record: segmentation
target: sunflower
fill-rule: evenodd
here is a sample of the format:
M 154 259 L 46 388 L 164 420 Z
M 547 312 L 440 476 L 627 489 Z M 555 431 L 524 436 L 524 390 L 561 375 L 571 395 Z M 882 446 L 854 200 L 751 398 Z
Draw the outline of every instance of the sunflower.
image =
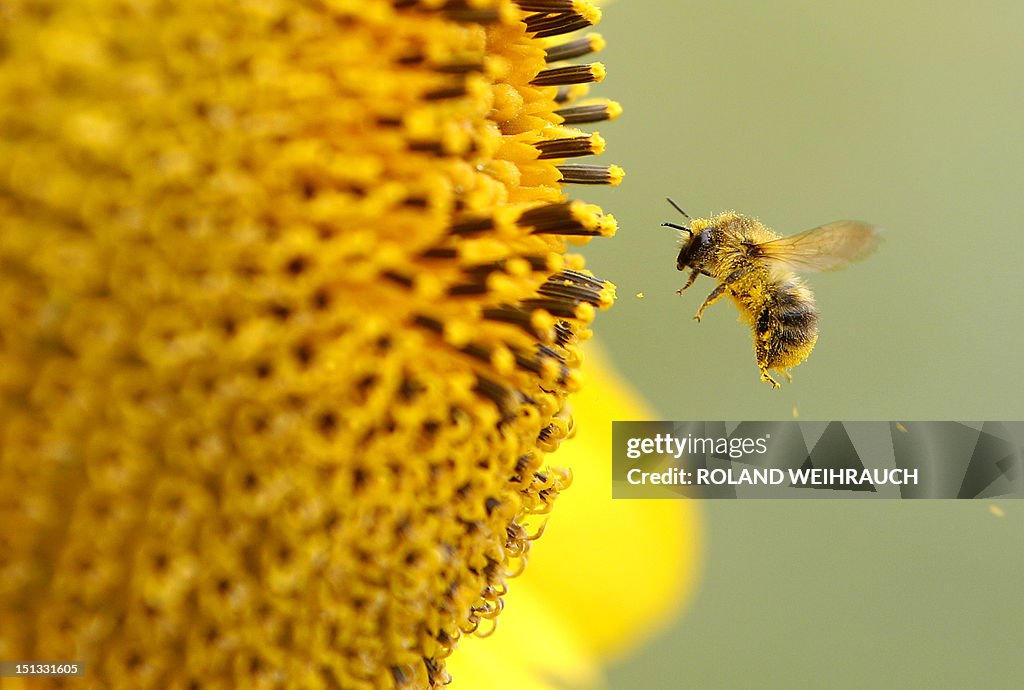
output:
M 574 432 L 566 400 L 579 386 L 580 345 L 597 310 L 611 306 L 615 288 L 587 272 L 568 244 L 615 233 L 615 219 L 565 193 L 568 184 L 618 184 L 620 168 L 566 161 L 603 151 L 604 140 L 576 126 L 616 117 L 618 104 L 585 96 L 605 67 L 577 60 L 602 47 L 600 35 L 564 36 L 596 23 L 601 13 L 586 0 L 334 0 L 298 2 L 268 0 L 10 0 L 0 8 L 0 510 L 0 658 L 82 660 L 94 688 L 433 688 L 449 681 L 444 662 L 462 636 L 490 625 L 501 610 L 509 576 L 522 568 L 539 523 L 572 476 L 544 459 Z

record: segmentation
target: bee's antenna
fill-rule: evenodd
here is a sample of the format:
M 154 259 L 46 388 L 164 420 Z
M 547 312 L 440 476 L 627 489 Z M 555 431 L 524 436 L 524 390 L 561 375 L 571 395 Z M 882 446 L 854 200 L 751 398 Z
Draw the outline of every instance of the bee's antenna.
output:
M 675 201 L 670 198 L 665 199 L 679 212 L 688 219 L 690 219 L 690 217 Z
M 687 232 L 691 235 L 693 234 L 690 228 L 673 223 L 666 222 L 661 224 L 664 227 L 668 227 Z M 665 198 L 669 203 L 686 218 L 690 220 L 690 216 L 675 202 L 670 198 Z
M 692 235 L 691 229 L 674 223 L 666 222 L 661 224 L 664 227 L 668 227 L 679 230 L 684 231 Z

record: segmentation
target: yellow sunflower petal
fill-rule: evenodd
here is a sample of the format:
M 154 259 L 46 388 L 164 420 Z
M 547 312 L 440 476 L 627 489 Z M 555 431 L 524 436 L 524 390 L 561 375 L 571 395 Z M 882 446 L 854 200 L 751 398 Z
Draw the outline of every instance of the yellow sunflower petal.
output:
M 458 681 L 454 687 L 525 688 L 598 687 L 601 669 L 609 659 L 629 652 L 679 615 L 681 605 L 691 599 L 701 569 L 702 539 L 701 515 L 697 503 L 685 500 L 633 501 L 611 500 L 611 420 L 651 420 L 652 412 L 615 373 L 594 343 L 587 344 L 587 383 L 573 401 L 577 432 L 571 443 L 564 444 L 552 459 L 574 469 L 572 489 L 563 494 L 540 539 L 531 552 L 530 563 L 522 577 L 511 582 L 508 604 L 490 645 L 467 639 L 449 664 Z M 502 659 L 519 658 L 514 673 L 505 673 Z
M 563 690 L 567 688 L 594 688 L 600 686 L 601 662 L 552 606 L 549 594 L 517 580 L 506 597 L 507 607 L 494 634 L 484 639 L 464 639 L 455 655 L 450 658 L 448 665 L 453 677 L 452 690 L 475 690 L 481 688 L 496 690 Z
M 594 343 L 587 343 L 587 383 L 573 401 L 573 416 L 579 428 L 573 441 L 563 446 L 551 461 L 573 468 L 573 487 L 559 499 L 559 506 L 532 552 L 528 574 L 523 577 L 530 587 L 545 592 L 551 609 L 575 630 L 593 654 L 622 654 L 678 615 L 680 605 L 692 596 L 701 570 L 702 536 L 699 504 L 685 500 L 611 500 L 611 421 L 616 420 L 645 420 L 656 418 L 648 406 L 615 373 Z

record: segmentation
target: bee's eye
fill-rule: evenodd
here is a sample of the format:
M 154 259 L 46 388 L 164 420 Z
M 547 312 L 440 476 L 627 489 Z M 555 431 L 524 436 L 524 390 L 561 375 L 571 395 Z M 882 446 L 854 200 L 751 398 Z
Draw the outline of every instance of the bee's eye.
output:
M 705 230 L 698 234 L 697 240 L 699 240 L 701 248 L 707 247 L 710 243 L 710 230 Z

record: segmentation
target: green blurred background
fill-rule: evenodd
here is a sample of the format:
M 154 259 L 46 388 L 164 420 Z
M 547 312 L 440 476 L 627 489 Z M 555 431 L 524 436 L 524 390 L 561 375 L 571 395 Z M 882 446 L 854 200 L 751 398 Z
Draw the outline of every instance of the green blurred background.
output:
M 653 405 L 662 419 L 757 420 L 792 418 L 819 420 L 1011 420 L 1024 418 L 1022 349 L 1024 177 L 1024 2 L 685 2 L 624 0 L 606 5 L 601 29 L 610 76 L 593 93 L 618 99 L 626 109 L 621 120 L 598 127 L 610 144 L 601 162 L 623 164 L 629 176 L 618 190 L 582 190 L 575 195 L 600 204 L 619 219 L 619 235 L 584 248 L 591 270 L 618 285 L 617 308 L 598 317 L 597 332 L 620 370 Z M 706 503 L 708 556 L 698 595 L 674 628 L 609 671 L 612 688 L 881 687 L 1024 687 L 1024 504 L 980 501 L 722 501 Z M 731 209 L 753 215 L 786 235 L 841 218 L 867 219 L 885 227 L 885 243 L 875 256 L 840 273 L 809 276 L 821 310 L 821 338 L 810 360 L 793 371 L 794 383 L 775 391 L 759 380 L 748 330 L 725 300 L 711 308 L 700 325 L 690 318 L 714 284 L 703 277 L 682 298 L 674 293 L 686 277 L 674 269 L 678 238 L 659 223 L 681 220 L 663 199 L 670 194 L 696 218 Z

